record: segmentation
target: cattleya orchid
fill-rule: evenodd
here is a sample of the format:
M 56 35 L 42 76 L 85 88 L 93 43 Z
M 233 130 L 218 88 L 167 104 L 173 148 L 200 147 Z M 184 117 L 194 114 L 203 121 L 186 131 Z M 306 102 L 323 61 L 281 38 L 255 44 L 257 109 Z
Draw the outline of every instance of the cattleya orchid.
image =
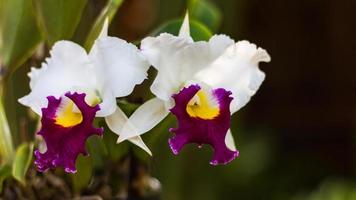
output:
M 42 126 L 38 134 L 42 136 L 46 144 L 46 152 L 35 151 L 36 158 L 35 162 L 40 172 L 51 168 L 62 167 L 69 173 L 76 173 L 75 163 L 79 153 L 86 155 L 85 144 L 88 137 L 92 135 L 103 135 L 103 128 L 97 128 L 92 125 L 95 117 L 108 117 L 114 113 L 119 123 L 124 124 L 127 118 L 116 104 L 116 98 L 129 95 L 136 84 L 140 84 L 147 76 L 147 72 L 149 65 L 137 47 L 123 40 L 107 36 L 108 23 L 107 19 L 99 36 L 88 54 L 81 46 L 69 41 L 57 41 L 50 51 L 50 55 L 39 69 L 33 68 L 29 74 L 31 92 L 19 100 L 21 104 L 28 106 L 41 117 Z M 139 137 L 133 137 L 129 140 L 150 153 L 147 147 Z
M 169 145 L 174 154 L 178 154 L 184 145 L 190 143 L 196 143 L 199 147 L 203 144 L 211 145 L 214 151 L 213 159 L 209 162 L 213 165 L 225 164 L 237 157 L 239 153 L 236 149 L 234 141 L 230 130 L 231 116 L 246 104 L 256 92 L 265 78 L 265 74 L 258 67 L 259 62 L 270 62 L 270 57 L 266 51 L 247 41 L 241 41 L 236 43 L 226 35 L 213 35 L 209 41 L 194 42 L 190 36 L 188 14 L 186 16 L 177 37 L 167 33 L 163 33 L 156 37 L 147 37 L 141 43 L 141 50 L 149 62 L 158 72 L 157 76 L 150 88 L 152 92 L 156 97 L 143 104 L 132 115 L 122 129 L 118 142 L 138 136 L 148 131 L 161 121 L 171 112 L 178 119 L 178 127 L 169 129 L 176 135 L 169 139 Z M 107 118 L 115 118 L 115 114 Z

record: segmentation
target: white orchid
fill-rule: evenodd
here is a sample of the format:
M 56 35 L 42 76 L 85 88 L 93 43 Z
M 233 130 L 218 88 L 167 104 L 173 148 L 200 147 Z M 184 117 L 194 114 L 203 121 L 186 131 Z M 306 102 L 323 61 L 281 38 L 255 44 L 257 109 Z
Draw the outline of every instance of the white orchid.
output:
M 171 112 L 178 118 L 178 128 L 169 130 L 176 135 L 168 141 L 174 154 L 177 154 L 186 143 L 209 144 L 214 148 L 214 156 L 210 163 L 214 165 L 228 163 L 238 155 L 230 129 L 230 122 L 231 114 L 235 113 L 246 104 L 259 88 L 266 75 L 258 67 L 259 62 L 270 62 L 270 57 L 266 51 L 247 41 L 241 41 L 236 43 L 226 35 L 215 35 L 207 42 L 203 41 L 195 42 L 190 36 L 188 15 L 187 14 L 177 37 L 167 33 L 163 33 L 156 37 L 146 37 L 141 44 L 141 50 L 149 62 L 158 72 L 157 76 L 151 87 L 151 91 L 156 97 L 143 104 L 130 116 L 129 120 L 121 130 L 118 143 L 127 139 L 134 138 L 150 130 L 167 116 Z M 110 121 L 115 122 L 115 115 L 107 117 Z
M 140 83 L 146 78 L 149 65 L 137 47 L 118 38 L 107 36 L 108 23 L 107 19 L 100 34 L 88 55 L 81 46 L 69 41 L 57 41 L 50 52 L 50 56 L 39 69 L 33 68 L 29 74 L 31 92 L 18 101 L 29 107 L 41 117 L 42 127 L 38 134 L 44 137 L 47 148 L 46 153 L 34 152 L 37 158 L 36 163 L 40 171 L 59 166 L 64 167 L 67 172 L 75 172 L 75 162 L 79 153 L 86 154 L 85 147 L 85 141 L 92 134 L 102 135 L 103 130 L 92 127 L 94 117 L 108 117 L 114 114 L 118 120 L 116 124 L 125 124 L 127 119 L 125 115 L 116 104 L 116 98 L 129 95 L 133 90 L 135 85 Z M 151 153 L 140 137 L 131 137 L 130 141 Z

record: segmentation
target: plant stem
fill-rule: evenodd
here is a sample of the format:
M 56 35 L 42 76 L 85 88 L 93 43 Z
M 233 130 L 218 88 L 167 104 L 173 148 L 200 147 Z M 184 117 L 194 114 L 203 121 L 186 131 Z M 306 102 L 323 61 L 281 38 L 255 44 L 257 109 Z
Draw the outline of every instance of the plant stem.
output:
M 1 76 L 2 79 L 0 83 L 0 164 L 4 164 L 4 163 L 8 164 L 12 162 L 12 159 L 14 155 L 14 149 L 12 137 L 4 106 L 4 102 L 5 98 L 4 97 L 6 86 L 10 79 L 8 74 Z
M 10 163 L 12 160 L 14 153 L 14 149 L 12 141 L 12 137 L 10 131 L 10 130 L 6 116 L 4 107 L 3 102 L 3 98 L 1 98 L 0 103 L 0 151 L 1 161 L 5 162 L 6 163 Z

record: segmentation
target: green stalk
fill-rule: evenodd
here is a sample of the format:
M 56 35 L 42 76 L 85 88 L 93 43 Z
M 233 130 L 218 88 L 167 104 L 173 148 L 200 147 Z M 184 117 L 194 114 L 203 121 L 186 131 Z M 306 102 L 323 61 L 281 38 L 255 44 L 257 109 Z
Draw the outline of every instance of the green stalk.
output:
M 105 20 L 108 17 L 110 23 L 114 17 L 117 11 L 122 4 L 124 0 L 109 0 L 96 20 L 88 35 L 84 45 L 85 49 L 89 51 L 95 40 L 99 35 Z
M 14 153 L 14 149 L 12 141 L 12 137 L 10 131 L 10 130 L 6 116 L 4 107 L 3 102 L 3 98 L 0 98 L 0 163 L 10 163 L 12 160 Z

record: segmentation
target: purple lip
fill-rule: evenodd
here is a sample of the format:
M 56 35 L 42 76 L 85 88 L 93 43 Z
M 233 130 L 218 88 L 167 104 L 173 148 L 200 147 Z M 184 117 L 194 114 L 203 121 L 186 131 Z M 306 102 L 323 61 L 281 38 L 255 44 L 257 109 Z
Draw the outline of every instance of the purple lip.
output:
M 38 170 L 42 172 L 57 167 L 63 167 L 67 173 L 75 173 L 76 171 L 75 162 L 80 152 L 84 155 L 88 155 L 88 154 L 85 148 L 85 141 L 92 135 L 97 135 L 102 136 L 103 132 L 103 128 L 96 128 L 92 125 L 96 112 L 100 110 L 99 105 L 92 107 L 85 102 L 85 94 L 71 93 L 67 92 L 65 96 L 72 100 L 81 112 L 83 118 L 80 123 L 71 127 L 64 127 L 55 123 L 56 113 L 60 105 L 62 98 L 57 99 L 53 96 L 48 96 L 48 107 L 42 109 L 42 118 L 41 120 L 42 126 L 40 130 L 37 134 L 42 136 L 46 143 L 47 148 L 46 152 L 42 153 L 38 150 L 35 151 L 36 160 L 35 160 Z
M 210 145 L 214 150 L 213 158 L 210 162 L 211 165 L 227 164 L 238 156 L 239 152 L 237 151 L 232 151 L 225 145 L 225 138 L 230 125 L 231 116 L 230 113 L 230 104 L 233 98 L 231 96 L 231 92 L 221 88 L 213 90 L 213 96 L 217 99 L 219 106 L 219 115 L 214 118 L 208 120 L 190 116 L 186 111 L 186 107 L 188 103 L 201 88 L 199 85 L 190 85 L 190 86 L 182 89 L 179 93 L 172 96 L 175 101 L 175 106 L 170 110 L 176 117 L 178 121 L 178 128 L 171 128 L 169 131 L 175 133 L 175 136 L 169 139 L 169 144 L 174 154 L 177 155 L 184 145 L 190 143 L 195 143 L 199 146 L 206 144 Z

